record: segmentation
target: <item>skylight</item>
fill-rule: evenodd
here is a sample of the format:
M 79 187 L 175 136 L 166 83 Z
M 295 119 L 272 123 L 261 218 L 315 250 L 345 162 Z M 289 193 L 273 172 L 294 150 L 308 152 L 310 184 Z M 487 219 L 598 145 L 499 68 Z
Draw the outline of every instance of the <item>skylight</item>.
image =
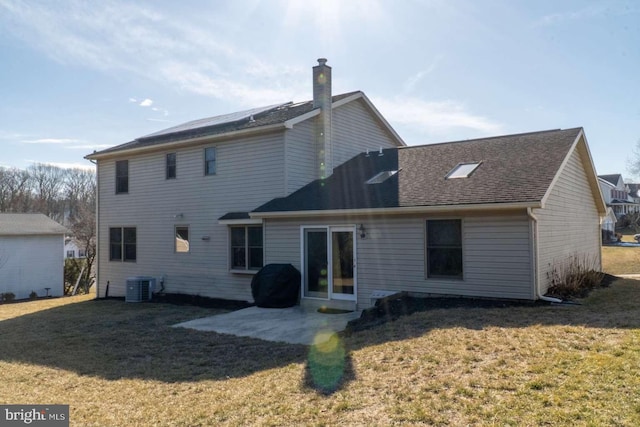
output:
M 475 170 L 481 163 L 479 162 L 477 163 L 460 163 L 455 167 L 447 174 L 446 179 L 461 178 L 468 178 Z
M 366 180 L 366 184 L 379 184 L 383 182 L 398 172 L 398 170 L 386 170 L 388 171 L 383 171 L 377 174 L 371 178 L 367 181 Z

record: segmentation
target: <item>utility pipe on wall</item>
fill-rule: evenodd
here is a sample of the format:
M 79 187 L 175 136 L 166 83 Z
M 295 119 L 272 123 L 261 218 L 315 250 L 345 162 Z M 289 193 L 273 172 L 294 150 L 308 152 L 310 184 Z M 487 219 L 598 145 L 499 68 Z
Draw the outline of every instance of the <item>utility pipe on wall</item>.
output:
M 538 275 L 539 246 L 538 243 L 538 218 L 534 214 L 532 208 L 527 208 L 527 215 L 532 221 L 533 226 L 531 240 L 533 248 L 533 261 L 532 265 L 533 269 L 533 278 L 536 297 L 541 300 L 550 302 L 555 303 L 562 303 L 563 301 L 557 298 L 549 297 L 542 295 L 539 284 Z

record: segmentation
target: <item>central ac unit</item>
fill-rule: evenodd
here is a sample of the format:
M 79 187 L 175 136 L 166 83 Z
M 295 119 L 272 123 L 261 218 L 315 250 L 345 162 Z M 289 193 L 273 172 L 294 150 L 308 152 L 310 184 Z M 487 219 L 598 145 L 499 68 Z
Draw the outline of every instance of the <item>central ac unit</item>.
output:
M 152 295 L 155 288 L 155 278 L 146 276 L 136 276 L 127 278 L 126 283 L 126 291 L 125 302 L 137 302 L 148 301 L 152 299 Z

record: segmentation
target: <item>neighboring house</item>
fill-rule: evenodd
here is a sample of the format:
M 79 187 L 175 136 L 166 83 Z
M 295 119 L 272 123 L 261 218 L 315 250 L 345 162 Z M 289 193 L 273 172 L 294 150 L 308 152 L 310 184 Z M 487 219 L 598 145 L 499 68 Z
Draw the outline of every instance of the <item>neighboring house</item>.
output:
M 64 245 L 64 235 L 69 232 L 66 228 L 42 214 L 12 214 L 2 213 L 0 217 L 0 293 L 14 293 L 16 299 L 28 298 L 31 292 L 35 292 L 40 296 L 62 296 L 64 292 L 63 285 L 63 271 L 64 261 L 62 249 Z
M 602 220 L 603 242 L 607 243 L 614 242 L 618 240 L 615 235 L 615 228 L 617 221 L 616 215 L 611 207 L 607 207 L 606 214 Z
M 621 174 L 611 174 L 607 175 L 599 175 L 598 179 L 601 191 L 607 206 L 612 208 L 615 214 L 618 219 L 629 213 L 640 212 L 640 203 L 638 199 L 637 188 L 635 194 L 631 193 L 631 189 L 624 181 Z
M 636 183 L 627 183 L 626 186 L 628 188 L 629 192 L 629 196 L 633 202 L 639 204 L 640 206 L 640 184 Z
M 407 147 L 361 91 L 330 97 L 331 69 L 322 61 L 314 69 L 314 101 L 297 104 L 286 104 L 188 123 L 86 157 L 98 162 L 98 293 L 102 297 L 109 282 L 111 295 L 123 295 L 127 276 L 155 276 L 168 292 L 181 292 L 219 298 L 251 300 L 250 276 L 262 266 L 271 263 L 291 263 L 302 272 L 302 302 L 349 308 L 369 307 L 374 294 L 399 291 L 431 294 L 538 300 L 548 289 L 554 269 L 576 256 L 592 260 L 594 268 L 600 269 L 600 219 L 606 211 L 583 130 L 575 128 L 414 147 Z
M 86 249 L 79 247 L 76 241 L 69 237 L 65 238 L 64 246 L 63 250 L 64 258 L 86 258 Z

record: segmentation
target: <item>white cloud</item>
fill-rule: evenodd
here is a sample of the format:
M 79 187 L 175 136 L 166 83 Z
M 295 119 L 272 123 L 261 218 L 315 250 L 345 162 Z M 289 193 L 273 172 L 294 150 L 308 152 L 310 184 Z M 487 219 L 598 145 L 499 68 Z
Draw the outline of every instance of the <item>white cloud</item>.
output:
M 156 107 L 152 107 L 152 110 L 158 112 L 162 113 L 165 117 L 169 115 L 169 114 L 168 110 L 162 108 Z
M 450 100 L 438 102 L 430 101 L 409 97 L 397 97 L 392 99 L 378 98 L 373 99 L 374 103 L 389 122 L 407 125 L 421 133 L 439 136 L 462 130 L 470 130 L 487 135 L 500 133 L 504 130 L 501 124 L 485 117 L 469 112 L 462 103 Z
M 132 103 L 138 103 L 138 100 L 135 98 L 131 97 L 130 99 L 129 97 L 129 102 Z
M 184 21 L 178 16 L 166 16 L 147 7 L 128 2 L 108 1 L 94 2 L 68 2 L 62 7 L 46 2 L 35 7 L 26 2 L 14 0 L 0 0 L 0 7 L 9 18 L 2 21 L 8 25 L 3 30 L 10 31 L 22 38 L 33 47 L 62 63 L 84 66 L 110 73 L 126 72 L 194 93 L 225 100 L 232 99 L 239 105 L 255 106 L 291 100 L 296 91 L 290 89 L 305 81 L 307 76 L 285 65 L 266 63 L 237 46 L 223 41 L 215 25 L 200 27 Z M 147 101 L 132 97 L 128 101 L 141 104 Z
M 23 140 L 20 142 L 27 144 L 73 144 L 82 141 L 78 139 L 60 138 L 38 138 L 40 139 Z
M 626 5 L 622 6 L 606 2 L 601 3 L 591 4 L 581 9 L 567 12 L 549 14 L 544 16 L 532 24 L 533 27 L 539 27 L 556 25 L 572 21 L 584 20 L 604 15 L 618 16 L 625 15 L 636 14 L 640 13 L 640 9 L 636 6 Z
M 444 56 L 439 54 L 430 65 L 424 69 L 409 77 L 404 83 L 403 88 L 405 92 L 412 92 L 418 84 L 421 81 L 428 75 L 433 72 L 442 60 Z
M 95 165 L 88 161 L 80 163 L 81 162 L 41 162 L 34 160 L 27 160 L 28 163 L 38 164 L 42 164 L 54 166 L 61 168 L 68 169 L 78 169 L 95 170 Z
M 113 146 L 113 144 L 83 144 L 81 145 L 75 145 L 63 147 L 67 149 L 90 150 L 96 150 L 105 149 Z
M 139 105 L 143 107 L 148 107 L 152 105 L 153 104 L 153 100 L 147 98 L 140 102 Z

